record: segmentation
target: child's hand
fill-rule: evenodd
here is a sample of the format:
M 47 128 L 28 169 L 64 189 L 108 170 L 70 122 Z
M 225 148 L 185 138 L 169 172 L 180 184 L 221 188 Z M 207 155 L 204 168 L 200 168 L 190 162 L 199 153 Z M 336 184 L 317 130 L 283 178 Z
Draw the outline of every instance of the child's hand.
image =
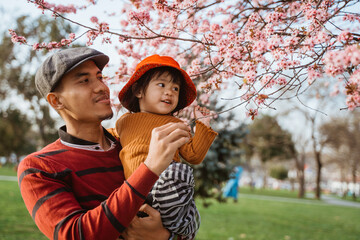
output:
M 208 127 L 210 127 L 210 121 L 211 119 L 210 114 L 210 110 L 204 107 L 196 106 L 194 106 L 194 118 L 199 121 L 201 122 Z

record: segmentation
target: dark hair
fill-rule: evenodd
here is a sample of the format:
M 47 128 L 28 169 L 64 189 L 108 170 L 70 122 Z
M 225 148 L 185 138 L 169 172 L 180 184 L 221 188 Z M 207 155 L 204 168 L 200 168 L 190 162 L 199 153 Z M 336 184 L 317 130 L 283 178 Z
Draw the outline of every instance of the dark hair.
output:
M 152 78 L 157 75 L 161 75 L 167 72 L 171 77 L 172 82 L 176 83 L 180 85 L 179 98 L 176 108 L 171 112 L 174 113 L 180 110 L 186 106 L 186 100 L 184 90 L 184 78 L 181 72 L 177 69 L 172 67 L 165 66 L 163 67 L 159 67 L 153 68 L 148 71 L 141 76 L 134 84 L 129 91 L 126 92 L 124 96 L 123 101 L 131 112 L 140 112 L 139 101 L 135 94 L 141 91 L 145 92 Z

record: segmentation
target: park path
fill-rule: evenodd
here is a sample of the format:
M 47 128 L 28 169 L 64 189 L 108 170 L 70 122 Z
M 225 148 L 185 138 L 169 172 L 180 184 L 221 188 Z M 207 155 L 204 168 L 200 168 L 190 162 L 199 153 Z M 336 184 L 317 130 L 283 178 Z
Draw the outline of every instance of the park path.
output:
M 325 202 L 329 204 L 344 206 L 351 207 L 355 207 L 360 208 L 360 203 L 358 202 L 347 201 L 340 199 L 327 195 L 323 195 L 322 197 L 321 195 L 321 199 Z
M 304 199 L 289 198 L 281 197 L 269 196 L 261 195 L 249 194 L 239 193 L 239 198 L 257 199 L 273 201 L 284 202 L 298 203 L 302 204 L 323 205 L 336 205 L 340 206 L 351 207 L 360 208 L 360 204 L 359 202 L 355 202 L 347 201 L 340 199 L 327 195 L 322 194 L 322 200 L 320 201 Z M 0 181 L 17 181 L 17 177 L 15 176 L 4 176 L 0 175 Z
M 17 181 L 17 177 L 15 176 L 6 176 L 0 175 L 0 181 Z
M 259 195 L 251 194 L 244 194 L 240 192 L 239 195 L 240 198 L 256 199 L 272 201 L 283 202 L 296 203 L 303 204 L 320 205 L 324 206 L 325 205 L 334 205 L 348 207 L 360 208 L 360 203 L 358 202 L 346 201 L 347 200 L 338 199 L 334 197 L 327 195 L 322 195 L 321 201 L 306 199 L 289 198 L 272 196 Z

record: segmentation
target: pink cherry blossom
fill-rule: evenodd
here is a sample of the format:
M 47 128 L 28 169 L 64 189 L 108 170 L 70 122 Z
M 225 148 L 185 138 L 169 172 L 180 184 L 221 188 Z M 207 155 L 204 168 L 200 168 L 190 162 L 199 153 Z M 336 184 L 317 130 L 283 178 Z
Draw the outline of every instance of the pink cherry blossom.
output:
M 90 18 L 90 21 L 93 23 L 98 23 L 98 18 L 94 16 Z
M 277 84 L 281 86 L 282 85 L 286 85 L 287 83 L 287 81 L 285 77 L 280 77 L 276 79 L 277 83 Z
M 114 48 L 119 55 L 118 69 L 113 73 L 115 82 L 126 81 L 135 68 L 135 63 L 149 55 L 154 54 L 173 56 L 190 75 L 197 85 L 198 90 L 207 94 L 201 97 L 203 102 L 215 91 L 223 91 L 231 82 L 238 86 L 238 94 L 248 110 L 247 115 L 254 119 L 259 110 L 278 100 L 286 89 L 286 85 L 295 83 L 306 86 L 314 81 L 321 81 L 334 77 L 345 76 L 338 81 L 339 86 L 334 87 L 335 83 L 330 83 L 329 88 L 334 88 L 334 92 L 346 95 L 346 103 L 350 110 L 360 106 L 359 94 L 360 40 L 358 33 L 360 29 L 360 17 L 354 9 L 359 9 L 360 3 L 356 0 L 343 1 L 337 0 L 317 1 L 311 0 L 301 1 L 263 0 L 250 1 L 176 0 L 132 0 L 123 3 L 123 7 L 116 10 L 116 14 L 110 14 L 106 16 L 116 18 L 118 25 L 111 27 L 102 14 L 90 15 L 90 26 L 86 26 L 75 21 L 69 23 L 78 24 L 81 33 L 79 41 L 85 40 L 89 46 L 97 40 Z M 87 0 L 85 5 L 74 5 L 51 4 L 44 0 L 28 0 L 45 13 L 55 17 L 66 16 L 65 21 L 72 18 L 73 14 L 87 14 L 87 5 L 98 5 L 101 1 Z M 71 45 L 76 40 L 75 35 L 60 38 L 53 42 L 29 43 L 25 36 L 18 36 L 15 31 L 9 30 L 12 42 L 27 45 L 34 50 L 47 49 L 55 49 Z M 272 101 L 268 101 L 263 96 L 271 96 Z M 296 96 L 296 90 L 288 94 Z
M 249 117 L 253 120 L 254 120 L 254 119 L 258 114 L 258 110 L 256 109 L 250 109 L 246 112 L 246 116 Z
M 341 42 L 342 41 L 346 41 L 344 42 L 350 41 L 354 38 L 353 37 L 351 33 L 349 31 L 345 30 L 346 31 L 342 31 L 339 35 L 337 39 L 337 40 Z
M 11 41 L 14 43 L 26 44 L 27 42 L 26 38 L 22 36 L 18 36 L 14 30 L 10 29 L 9 28 L 9 32 L 11 36 Z
M 135 24 L 139 24 L 142 25 L 148 23 L 150 20 L 150 16 L 149 12 L 148 12 L 144 10 L 141 10 L 136 12 L 134 11 L 129 11 L 128 16 L 129 23 L 130 22 Z

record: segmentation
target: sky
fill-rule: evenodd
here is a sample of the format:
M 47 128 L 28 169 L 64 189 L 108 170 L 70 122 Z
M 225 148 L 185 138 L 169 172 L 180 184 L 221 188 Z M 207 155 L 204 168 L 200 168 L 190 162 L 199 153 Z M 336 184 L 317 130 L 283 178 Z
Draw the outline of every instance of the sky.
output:
M 15 0 L 11 1 L 5 0 L 0 0 L 0 13 L 1 9 L 12 14 L 4 14 L 6 17 L 5 22 L 7 23 L 5 28 L 11 29 L 14 24 L 12 21 L 17 16 L 23 15 L 25 14 L 36 17 L 41 15 L 42 13 L 41 9 L 36 8 L 34 4 L 27 2 L 27 0 Z M 82 24 L 92 26 L 93 24 L 89 21 L 90 17 L 96 15 L 100 15 L 99 12 L 103 12 L 104 14 L 100 16 L 104 16 L 103 20 L 108 21 L 111 26 L 115 26 L 119 23 L 114 22 L 115 18 L 107 18 L 105 13 L 110 13 L 106 11 L 108 10 L 110 3 L 113 10 L 120 9 L 124 1 L 105 0 L 101 0 L 95 7 L 91 6 L 86 10 L 86 14 L 80 12 L 77 14 L 70 14 L 66 16 L 71 19 Z M 102 44 L 99 39 L 93 46 L 91 46 L 108 55 L 111 56 L 111 60 L 115 61 L 117 54 L 115 54 L 111 46 L 106 44 Z M 66 0 L 62 0 L 61 3 L 64 5 L 73 4 L 74 1 Z M 85 0 L 78 0 L 76 1 L 79 5 L 86 2 Z M 47 17 L 52 15 L 46 12 Z M 46 1 L 49 2 L 58 2 L 60 1 Z M 80 40 L 84 43 L 86 41 Z
M 35 17 L 42 15 L 42 11 L 40 9 L 36 8 L 34 4 L 26 2 L 28 0 L 15 0 L 17 1 L 0 0 L 0 16 L 2 16 L 2 20 L 3 24 L 0 27 L 0 31 L 6 31 L 15 27 L 14 19 L 19 16 L 23 15 L 27 15 Z M 92 26 L 89 16 L 98 15 L 100 11 L 106 13 L 106 8 L 107 10 L 110 3 L 113 10 L 120 9 L 123 1 L 103 0 L 94 7 L 92 6 L 87 9 L 86 14 L 69 14 L 68 17 L 77 22 L 87 25 Z M 108 72 L 115 71 L 111 67 L 115 68 L 118 57 L 118 54 L 114 50 L 112 46 L 107 44 L 102 44 L 99 38 L 91 47 L 96 49 L 104 53 L 110 57 L 109 63 L 110 67 L 105 70 L 104 75 Z M 14 92 L 7 102 L 18 102 L 18 96 Z M 114 125 L 116 119 L 114 119 L 103 122 L 105 126 L 110 126 Z M 71 4 L 75 1 L 64 0 L 60 1 L 65 5 Z M 108 18 L 109 24 L 116 26 L 116 23 L 110 21 L 114 21 L 114 18 Z M 52 111 L 52 116 L 58 119 L 58 114 L 54 111 Z M 79 43 L 85 44 L 85 38 L 81 38 Z M 77 0 L 78 4 L 84 3 L 87 1 L 81 0 Z M 28 107 L 25 103 L 21 106 L 25 109 Z M 6 105 L 8 103 L 3 101 L 2 105 Z M 61 125 L 64 123 L 60 120 L 59 125 Z M 108 14 L 103 14 L 105 21 L 105 16 Z M 50 2 L 59 2 L 57 1 L 47 1 Z M 50 16 L 49 13 L 45 15 Z
M 278 110 L 273 110 L 269 109 L 262 112 L 272 115 L 280 115 L 279 121 L 284 128 L 297 135 L 301 135 L 308 131 L 308 126 L 306 126 L 304 117 L 291 110 L 296 106 L 302 105 L 295 99 L 294 99 L 293 103 L 286 101 L 279 101 L 272 106 Z M 13 20 L 18 16 L 25 14 L 32 16 L 38 16 L 42 14 L 41 10 L 36 8 L 33 3 L 28 3 L 27 0 L 16 0 L 11 1 L 5 0 L 0 0 L 0 14 L 3 15 L 3 22 L 2 27 L 6 26 L 7 29 L 11 28 L 14 24 Z M 102 20 L 109 21 L 110 26 L 116 26 L 118 22 L 111 22 L 117 19 L 115 18 L 110 18 L 106 19 L 106 12 L 110 4 L 112 12 L 121 8 L 123 1 L 107 0 L 102 0 L 94 7 L 90 7 L 84 15 L 82 13 L 66 15 L 71 19 L 80 23 L 91 26 L 90 17 L 94 15 L 99 16 L 105 16 Z M 92 47 L 110 56 L 110 65 L 116 66 L 118 56 L 111 45 L 103 44 L 98 41 L 96 41 Z M 244 107 L 240 107 L 232 110 L 235 114 L 238 122 L 252 123 L 250 122 L 252 121 L 245 117 L 245 112 Z M 236 88 L 233 88 L 222 94 L 220 97 L 229 98 L 236 96 Z M 115 122 L 117 118 L 114 118 L 104 124 L 107 127 L 112 126 Z M 319 113 L 321 119 L 325 120 L 330 118 L 324 114 Z M 65 5 L 66 5 L 75 1 L 63 0 L 60 2 Z M 318 103 L 312 103 L 306 102 L 312 107 L 316 108 Z M 86 1 L 78 0 L 76 4 L 81 4 Z M 340 104 L 334 108 L 344 107 L 345 106 Z M 283 114 L 286 110 L 289 114 L 285 115 Z M 54 112 L 53 112 L 54 116 L 58 115 Z M 101 12 L 105 13 L 102 15 L 99 13 Z M 57 1 L 48 1 L 51 2 L 59 2 Z M 113 71 L 110 67 L 109 71 Z M 0 30 L 3 31 L 3 30 L 0 26 Z M 305 99 L 306 97 L 300 96 Z M 229 104 L 232 104 L 230 100 Z

